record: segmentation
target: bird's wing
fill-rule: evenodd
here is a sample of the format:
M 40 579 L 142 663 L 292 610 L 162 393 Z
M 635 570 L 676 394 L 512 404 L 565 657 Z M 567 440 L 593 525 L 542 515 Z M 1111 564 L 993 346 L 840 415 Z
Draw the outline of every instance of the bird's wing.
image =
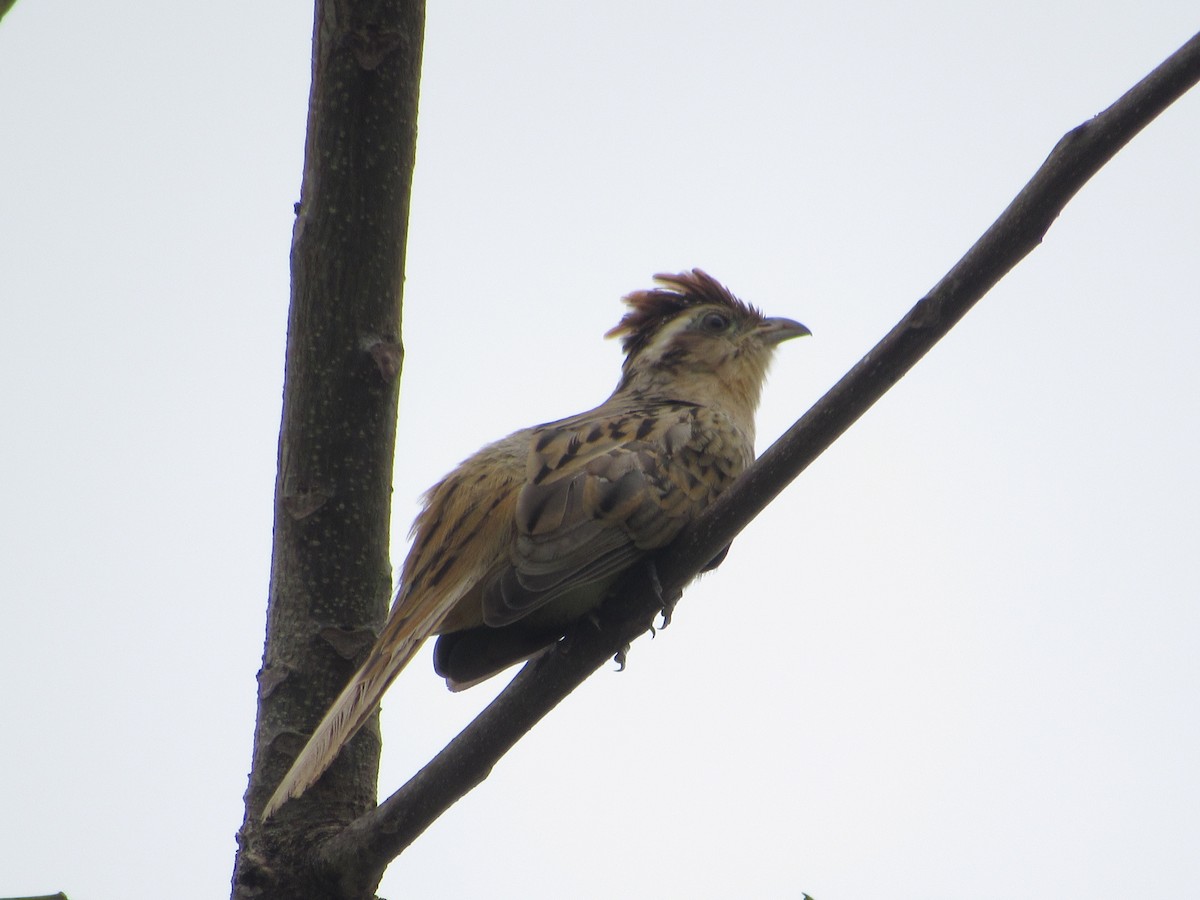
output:
M 383 693 L 428 637 L 440 631 L 482 624 L 500 626 L 517 620 L 579 586 L 600 581 L 624 569 L 645 553 L 664 546 L 747 465 L 752 453 L 749 442 L 717 414 L 690 403 L 669 403 L 607 411 L 603 406 L 577 417 L 515 434 L 478 452 L 427 493 L 425 506 L 414 525 L 414 543 L 403 569 L 400 591 L 382 631 L 363 664 L 333 704 L 264 809 L 264 819 L 314 784 L 375 710 Z M 481 607 L 463 608 L 459 601 L 483 585 Z
M 649 551 L 663 547 L 747 465 L 751 451 L 742 440 L 730 439 L 728 423 L 716 421 L 714 412 L 692 404 L 662 403 L 651 406 L 605 412 L 603 407 L 575 419 L 545 426 L 534 432 L 524 486 L 519 491 L 515 513 L 516 536 L 509 554 L 511 565 L 498 572 L 483 590 L 483 619 L 490 626 L 510 624 L 582 585 L 599 582 L 627 568 Z
M 425 495 L 425 506 L 413 526 L 414 543 L 404 566 L 401 588 L 382 631 L 362 665 L 332 705 L 264 809 L 263 819 L 269 818 L 289 799 L 298 796 L 317 781 L 352 737 L 374 713 L 384 692 L 429 636 L 436 632 L 461 599 L 505 559 L 513 538 L 514 506 L 525 475 L 528 432 L 520 432 L 489 446 L 465 461 Z

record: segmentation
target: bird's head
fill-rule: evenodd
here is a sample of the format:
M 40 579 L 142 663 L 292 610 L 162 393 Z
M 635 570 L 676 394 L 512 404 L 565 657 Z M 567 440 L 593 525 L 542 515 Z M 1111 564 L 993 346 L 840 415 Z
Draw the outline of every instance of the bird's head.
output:
M 735 297 L 729 290 L 699 268 L 675 275 L 658 274 L 655 278 L 663 287 L 634 292 L 623 298 L 630 309 L 606 337 L 620 337 L 626 356 L 618 392 L 635 390 L 671 396 L 676 399 L 740 407 L 732 411 L 753 416 L 775 347 L 787 339 L 812 334 L 807 327 L 788 318 L 766 318 L 759 310 Z

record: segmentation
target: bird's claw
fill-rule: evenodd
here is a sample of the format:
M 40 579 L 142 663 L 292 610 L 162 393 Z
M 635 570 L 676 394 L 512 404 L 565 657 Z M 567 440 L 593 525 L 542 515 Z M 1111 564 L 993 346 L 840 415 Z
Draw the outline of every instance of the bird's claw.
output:
M 663 602 L 661 613 L 662 613 L 662 623 L 660 627 L 664 629 L 671 623 L 673 612 L 678 602 L 682 596 L 682 590 L 676 590 L 670 598 L 661 598 Z
M 614 656 L 614 662 L 616 662 L 618 666 L 618 671 L 624 671 L 626 667 L 628 652 L 630 648 L 630 644 L 626 643 Z
M 670 624 L 674 609 L 682 595 L 682 589 L 675 590 L 671 596 L 667 597 L 658 573 L 655 562 L 650 558 L 646 564 L 649 581 L 659 603 L 662 615 L 662 623 L 660 627 L 664 629 Z M 651 630 L 653 635 L 654 631 L 652 626 Z

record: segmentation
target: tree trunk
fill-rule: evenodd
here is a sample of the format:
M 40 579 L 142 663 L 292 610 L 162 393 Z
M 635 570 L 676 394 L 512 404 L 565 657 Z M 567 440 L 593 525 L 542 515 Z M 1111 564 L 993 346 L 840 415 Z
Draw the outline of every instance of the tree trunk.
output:
M 424 17 L 422 0 L 318 0 L 314 28 L 314 61 L 302 190 L 293 234 L 291 300 L 275 501 L 274 537 L 264 666 L 260 673 L 253 761 L 233 880 L 233 898 L 362 898 L 375 891 L 358 873 L 329 868 L 319 851 L 319 839 L 374 806 L 379 752 L 378 726 L 364 728 L 315 787 L 265 826 L 259 821 L 264 803 L 369 646 L 384 617 L 392 583 L 389 555 L 391 486 L 399 377 L 403 356 L 400 320 L 409 199 L 415 154 L 417 106 Z

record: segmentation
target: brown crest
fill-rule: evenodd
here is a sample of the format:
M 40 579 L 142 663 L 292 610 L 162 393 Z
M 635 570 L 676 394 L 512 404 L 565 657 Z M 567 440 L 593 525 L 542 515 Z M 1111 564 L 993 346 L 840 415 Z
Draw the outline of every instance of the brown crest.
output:
M 725 287 L 701 269 L 695 268 L 689 272 L 655 275 L 654 280 L 667 287 L 636 291 L 623 298 L 629 309 L 618 324 L 606 333 L 605 338 L 622 337 L 622 348 L 629 358 L 646 346 L 661 327 L 685 310 L 702 305 L 722 306 L 739 318 L 762 319 L 762 314 L 758 309 L 740 300 Z

